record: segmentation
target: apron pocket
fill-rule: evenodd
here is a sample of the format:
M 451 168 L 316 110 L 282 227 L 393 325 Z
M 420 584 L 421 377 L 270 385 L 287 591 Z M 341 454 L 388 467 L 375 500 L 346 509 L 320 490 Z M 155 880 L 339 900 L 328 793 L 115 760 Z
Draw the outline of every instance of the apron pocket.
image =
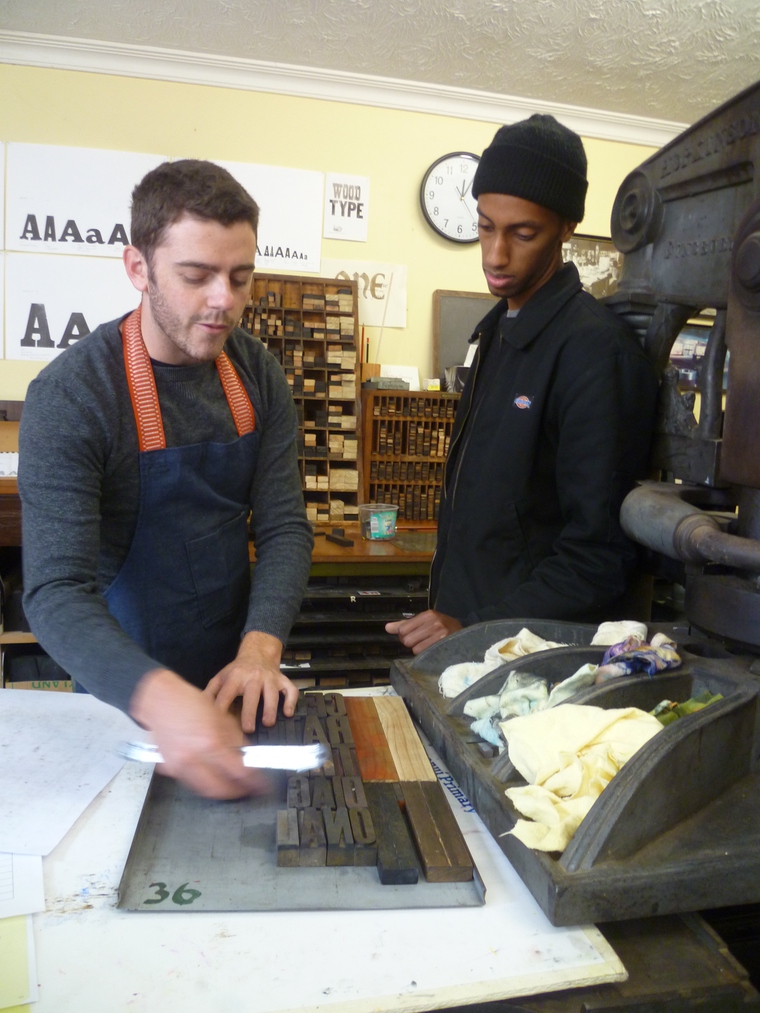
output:
M 207 628 L 240 612 L 246 616 L 250 586 L 250 566 L 248 552 L 247 512 L 243 512 L 211 533 L 187 542 L 186 547 L 203 626 Z

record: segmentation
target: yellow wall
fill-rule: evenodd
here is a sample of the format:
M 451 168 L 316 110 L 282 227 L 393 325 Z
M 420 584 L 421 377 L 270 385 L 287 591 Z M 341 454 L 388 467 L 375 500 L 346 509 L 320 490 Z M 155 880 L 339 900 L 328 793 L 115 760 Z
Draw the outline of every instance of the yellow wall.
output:
M 82 73 L 0 65 L 0 140 L 138 151 L 181 157 L 199 157 L 270 164 L 367 176 L 371 181 L 368 243 L 323 240 L 322 257 L 402 263 L 408 265 L 408 308 L 406 329 L 385 329 L 382 340 L 382 362 L 418 366 L 422 378 L 431 374 L 432 292 L 437 288 L 484 291 L 477 244 L 461 247 L 437 237 L 426 224 L 419 209 L 418 192 L 423 171 L 439 156 L 453 150 L 481 151 L 489 142 L 498 124 L 245 91 Z M 611 206 L 624 176 L 653 152 L 653 148 L 587 139 L 590 183 L 586 218 L 578 232 L 608 237 Z M 23 399 L 28 384 L 41 367 L 40 363 L 0 360 L 0 400 Z M 366 329 L 374 348 L 378 329 Z

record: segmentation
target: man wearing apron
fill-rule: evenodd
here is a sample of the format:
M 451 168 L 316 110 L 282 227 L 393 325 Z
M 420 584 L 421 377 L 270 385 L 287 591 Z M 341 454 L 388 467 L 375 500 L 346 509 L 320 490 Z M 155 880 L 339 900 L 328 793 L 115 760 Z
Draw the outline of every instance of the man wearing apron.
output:
M 139 308 L 125 317 L 99 327 L 49 364 L 29 387 L 21 428 L 19 485 L 23 508 L 25 613 L 39 641 L 82 689 L 128 712 L 152 733 L 166 761 L 163 769 L 203 795 L 240 797 L 262 786 L 257 772 L 245 769 L 235 748 L 246 740 L 226 708 L 241 695 L 243 730 L 253 731 L 260 702 L 263 723 L 273 724 L 281 695 L 285 713 L 292 714 L 298 691 L 279 670 L 282 647 L 300 605 L 310 566 L 312 533 L 305 515 L 296 455 L 296 413 L 283 372 L 261 343 L 236 327 L 249 295 L 256 250 L 258 206 L 229 173 L 212 163 L 187 160 L 161 165 L 146 176 L 132 194 L 132 244 L 123 254 L 127 276 L 142 296 Z M 252 581 L 248 559 L 248 517 L 258 553 Z

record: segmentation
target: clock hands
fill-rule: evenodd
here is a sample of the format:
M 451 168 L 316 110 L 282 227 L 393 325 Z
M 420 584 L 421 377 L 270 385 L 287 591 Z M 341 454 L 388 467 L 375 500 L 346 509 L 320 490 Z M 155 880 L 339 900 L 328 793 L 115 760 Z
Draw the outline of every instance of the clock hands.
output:
M 468 204 L 465 200 L 466 196 L 472 182 L 467 182 L 466 185 L 463 181 L 461 192 L 458 187 L 455 191 L 459 194 L 460 200 L 464 205 L 468 213 L 473 221 L 475 220 L 471 210 Z

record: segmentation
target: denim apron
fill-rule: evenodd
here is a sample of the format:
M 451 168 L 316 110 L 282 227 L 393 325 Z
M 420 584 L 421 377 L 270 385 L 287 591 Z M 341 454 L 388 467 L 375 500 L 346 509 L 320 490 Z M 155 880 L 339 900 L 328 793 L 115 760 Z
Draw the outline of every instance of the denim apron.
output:
M 124 321 L 122 332 L 126 372 L 139 437 L 140 499 L 136 530 L 127 557 L 105 594 L 108 608 L 124 630 L 155 660 L 201 688 L 237 654 L 248 609 L 250 574 L 248 547 L 248 519 L 251 487 L 257 461 L 260 435 L 256 430 L 253 406 L 233 365 L 223 351 L 215 362 L 239 437 L 230 443 L 209 443 L 167 448 L 152 366 L 141 334 L 139 309 Z

